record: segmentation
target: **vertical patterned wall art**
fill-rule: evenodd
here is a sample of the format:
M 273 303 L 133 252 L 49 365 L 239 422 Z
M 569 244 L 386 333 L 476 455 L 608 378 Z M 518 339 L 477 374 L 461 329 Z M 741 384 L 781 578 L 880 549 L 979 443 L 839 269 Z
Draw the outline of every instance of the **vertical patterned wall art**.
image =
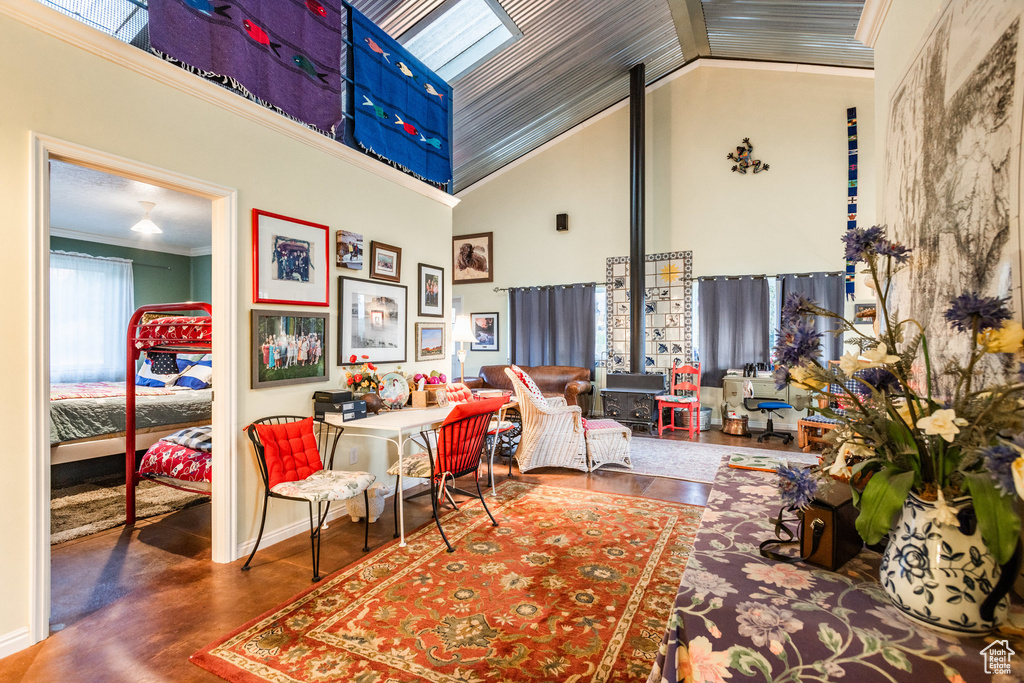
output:
M 857 116 L 855 107 L 849 107 L 847 111 L 848 159 L 848 186 L 847 229 L 851 230 L 857 227 L 858 164 Z M 845 292 L 848 299 L 852 300 L 855 295 L 856 262 L 846 261 Z
M 692 357 L 692 251 L 682 251 L 646 255 L 645 294 L 646 328 L 646 371 L 668 373 L 675 360 L 680 364 L 690 362 Z M 630 321 L 629 302 L 629 257 L 611 257 L 606 260 L 607 359 L 605 365 L 608 372 L 629 372 L 630 343 L 629 338 Z

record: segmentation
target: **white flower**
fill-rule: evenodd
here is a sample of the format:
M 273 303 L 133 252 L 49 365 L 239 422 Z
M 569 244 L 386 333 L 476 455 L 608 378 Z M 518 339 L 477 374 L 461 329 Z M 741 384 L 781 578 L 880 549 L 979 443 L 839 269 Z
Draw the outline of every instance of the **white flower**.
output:
M 1011 470 L 1015 486 L 1018 496 L 1024 497 L 1024 456 L 1018 458 L 1011 464 Z
M 938 491 L 938 497 L 933 510 L 930 514 L 934 522 L 940 525 L 959 526 L 956 510 L 946 503 L 943 492 L 940 488 Z
M 877 347 L 866 352 L 862 355 L 868 362 L 864 365 L 862 369 L 880 367 L 886 364 L 893 364 L 899 362 L 899 356 L 889 355 L 887 346 L 884 342 L 880 342 Z
M 828 467 L 828 474 L 835 476 L 852 476 L 852 469 L 847 460 L 847 456 L 867 458 L 874 457 L 875 453 L 869 446 L 859 442 L 848 440 L 841 445 L 837 453 L 836 460 Z
M 864 367 L 864 363 L 859 358 L 858 354 L 851 352 L 846 352 L 839 361 L 839 367 L 842 372 L 848 376 L 852 376 L 854 372 Z
M 965 426 L 968 422 L 962 418 L 957 418 L 954 409 L 939 409 L 930 415 L 919 419 L 916 426 L 921 429 L 928 435 L 938 435 L 951 444 L 959 432 L 959 426 Z

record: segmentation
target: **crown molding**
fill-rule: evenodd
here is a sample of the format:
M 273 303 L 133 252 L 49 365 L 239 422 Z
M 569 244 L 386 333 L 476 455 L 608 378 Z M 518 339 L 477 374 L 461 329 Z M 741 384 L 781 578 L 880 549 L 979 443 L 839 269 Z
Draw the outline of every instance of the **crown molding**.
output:
M 206 81 L 149 53 L 92 28 L 41 3 L 22 0 L 0 0 L 0 13 L 28 26 L 99 57 L 224 109 L 391 182 L 451 208 L 460 203 L 458 198 L 414 178 L 343 144 L 333 140 L 221 87 Z
M 880 31 L 893 0 L 866 0 L 853 38 L 870 48 L 874 48 Z
M 212 254 L 212 247 L 201 247 L 195 248 L 165 245 L 148 245 L 126 238 L 96 234 L 64 229 L 51 226 L 50 231 L 51 236 L 87 242 L 98 243 L 159 253 L 172 254 L 190 257 L 199 255 Z

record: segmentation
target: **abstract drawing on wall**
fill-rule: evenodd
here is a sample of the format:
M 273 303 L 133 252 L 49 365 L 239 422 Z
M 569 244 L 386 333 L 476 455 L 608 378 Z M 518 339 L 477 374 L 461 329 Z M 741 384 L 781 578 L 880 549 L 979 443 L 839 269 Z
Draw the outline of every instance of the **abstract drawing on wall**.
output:
M 951 296 L 970 291 L 1008 297 L 1015 283 L 1012 268 L 1019 249 L 1017 196 L 1022 186 L 1018 168 L 1012 164 L 1014 147 L 1020 144 L 1021 79 L 1015 78 L 1020 62 L 1021 5 L 1013 0 L 966 0 L 945 5 L 890 98 L 884 195 L 884 220 L 895 239 L 915 250 L 912 267 L 895 276 L 890 306 L 902 318 L 913 318 L 926 326 L 932 359 L 941 368 L 949 357 L 967 355 L 968 336 L 952 333 L 942 318 Z M 993 357 L 984 373 L 990 377 L 1006 371 Z M 1021 312 L 1019 296 L 1012 303 Z
M 646 254 L 645 261 L 645 308 L 646 322 L 645 372 L 668 373 L 674 361 L 681 365 L 692 360 L 692 251 Z M 608 372 L 630 372 L 630 348 L 629 257 L 611 257 L 606 260 L 606 340 L 607 356 L 605 361 L 597 363 L 606 367 Z

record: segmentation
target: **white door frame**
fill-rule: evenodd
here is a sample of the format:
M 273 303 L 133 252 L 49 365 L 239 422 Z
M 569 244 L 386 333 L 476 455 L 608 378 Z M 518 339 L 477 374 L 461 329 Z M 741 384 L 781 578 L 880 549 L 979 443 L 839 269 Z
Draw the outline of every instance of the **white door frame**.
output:
M 212 270 L 213 342 L 213 385 L 217 394 L 212 409 L 212 425 L 219 444 L 212 458 L 212 561 L 224 564 L 237 559 L 237 483 L 235 478 L 237 457 L 236 423 L 237 419 L 237 190 L 48 136 L 30 132 L 29 334 L 30 400 L 31 505 L 30 634 L 32 644 L 49 636 L 50 590 L 50 476 L 49 419 L 49 160 L 60 160 L 212 200 L 212 249 L 214 266 Z

